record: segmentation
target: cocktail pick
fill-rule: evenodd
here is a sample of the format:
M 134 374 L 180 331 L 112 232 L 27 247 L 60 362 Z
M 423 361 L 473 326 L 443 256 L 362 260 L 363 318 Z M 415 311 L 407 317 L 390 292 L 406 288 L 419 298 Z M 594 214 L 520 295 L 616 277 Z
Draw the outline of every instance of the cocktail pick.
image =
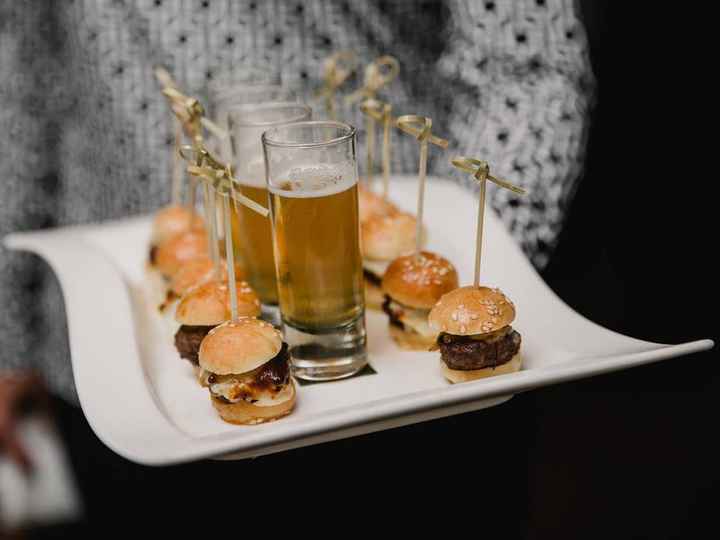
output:
M 365 70 L 363 86 L 352 93 L 345 98 L 347 103 L 354 103 L 364 98 L 375 98 L 379 89 L 388 84 L 398 76 L 400 68 L 398 60 L 394 57 L 389 55 L 385 55 L 378 58 L 366 66 Z
M 367 114 L 367 109 L 362 106 L 369 100 L 360 105 L 361 112 L 366 113 L 366 147 L 367 151 L 366 172 L 366 181 L 368 187 L 372 187 L 374 176 L 373 168 L 374 168 L 375 131 L 375 119 L 371 114 Z
M 433 137 L 431 132 L 432 126 L 432 121 L 429 117 L 425 117 L 416 115 L 403 115 L 397 119 L 397 124 L 398 128 L 407 133 L 416 137 L 420 144 L 418 200 L 417 207 L 416 254 L 420 254 L 422 243 L 424 194 L 426 179 L 428 148 L 428 144 L 432 143 L 444 149 L 448 147 L 448 141 L 437 137 Z
M 210 183 L 215 190 L 225 190 L 229 191 L 233 200 L 251 209 L 266 218 L 269 214 L 269 210 L 241 193 L 234 190 L 234 184 L 240 182 L 233 176 L 231 166 L 223 162 L 214 156 L 203 146 L 195 147 L 188 145 L 183 145 L 180 150 L 181 157 L 187 161 L 191 162 L 187 169 L 190 174 L 196 176 L 202 180 Z M 199 161 L 201 165 L 195 164 Z M 200 154 L 197 158 L 195 154 Z
M 174 147 L 172 168 L 171 201 L 173 205 L 180 205 L 181 201 L 181 196 L 183 172 L 182 162 L 178 154 L 178 150 L 182 143 L 182 127 L 178 119 L 174 117 L 175 136 L 174 137 Z
M 206 117 L 202 115 L 201 120 L 202 126 L 217 140 L 217 144 L 216 148 L 222 159 L 230 163 L 233 163 L 232 146 L 230 140 L 230 133 L 217 124 Z
M 183 127 L 186 134 L 191 140 L 194 151 L 194 161 L 196 166 L 202 166 L 206 158 L 202 134 L 203 116 L 204 110 L 197 99 L 185 96 L 174 86 L 164 88 L 163 93 L 168 99 L 173 111 Z M 203 187 L 203 206 L 205 213 L 210 251 L 210 255 L 213 262 L 215 277 L 219 279 L 221 275 L 220 270 L 220 254 L 218 237 L 214 187 L 204 182 Z M 190 185 L 191 195 L 188 199 L 189 211 L 193 215 L 195 203 L 194 196 L 197 182 L 192 175 Z M 182 157 L 181 146 L 178 150 L 178 154 Z
M 210 132 L 213 136 L 219 140 L 222 147 L 222 143 L 229 139 L 229 133 L 214 122 L 201 114 L 199 119 L 202 126 Z M 168 89 L 174 89 L 180 94 L 179 88 L 169 72 L 159 65 L 154 71 L 156 77 L 163 87 L 163 90 Z M 176 155 L 180 144 L 176 135 Z M 164 91 L 165 96 L 170 98 Z M 228 156 L 222 156 L 226 159 Z
M 237 291 L 235 285 L 236 280 L 235 273 L 235 258 L 230 211 L 230 198 L 231 192 L 226 193 L 221 193 L 223 204 L 223 223 L 226 246 L 226 258 L 228 282 L 231 300 L 231 314 L 233 322 L 238 320 L 238 308 Z
M 173 160 L 171 186 L 171 200 L 173 205 L 179 205 L 181 198 L 183 172 L 182 161 L 179 156 L 178 151 L 182 142 L 182 127 L 179 120 L 175 115 L 174 120 L 175 128 Z M 158 65 L 154 71 L 156 77 L 163 89 L 168 88 L 176 88 L 176 84 L 170 75 L 168 71 Z
M 166 86 L 162 91 L 163 95 L 167 98 L 171 108 L 187 137 L 193 142 L 202 140 L 201 118 L 204 113 L 204 109 L 197 99 L 189 97 L 183 94 L 174 86 Z M 191 179 L 188 193 L 187 205 L 190 216 L 194 215 L 195 205 L 195 195 L 197 183 L 194 179 Z
M 324 61 L 323 70 L 323 85 L 317 93 L 317 97 L 325 99 L 327 113 L 332 120 L 336 120 L 336 115 L 335 94 L 337 90 L 350 76 L 354 72 L 356 65 L 356 61 L 355 54 L 351 51 L 340 51 L 330 56 Z
M 257 203 L 239 193 L 234 191 L 234 183 L 238 181 L 233 177 L 230 165 L 221 162 L 203 147 L 183 147 L 180 152 L 189 150 L 200 155 L 194 157 L 196 162 L 201 161 L 201 165 L 192 164 L 188 166 L 188 172 L 204 181 L 206 185 L 211 185 L 221 196 L 223 203 L 223 223 L 225 240 L 228 283 L 230 294 L 232 320 L 236 321 L 238 317 L 238 303 L 235 282 L 235 260 L 230 208 L 230 199 L 242 203 L 265 217 L 268 217 L 268 210 Z M 188 159 L 187 154 L 181 154 L 183 158 Z
M 475 180 L 479 183 L 480 188 L 478 208 L 477 228 L 476 237 L 476 252 L 475 265 L 474 286 L 478 288 L 480 280 L 480 272 L 483 237 L 483 229 L 486 193 L 486 185 L 488 180 L 499 186 L 518 194 L 526 194 L 525 190 L 497 177 L 490 175 L 488 162 L 466 157 L 456 157 L 450 160 L 452 165 L 462 171 L 470 173 Z
M 368 117 L 368 125 L 367 129 L 368 133 L 368 181 L 371 181 L 373 158 L 375 122 L 382 122 L 383 130 L 382 163 L 383 181 L 383 187 L 382 196 L 386 201 L 388 197 L 391 156 L 391 128 L 396 120 L 391 114 L 392 108 L 390 104 L 374 99 L 366 99 L 360 106 L 361 111 Z

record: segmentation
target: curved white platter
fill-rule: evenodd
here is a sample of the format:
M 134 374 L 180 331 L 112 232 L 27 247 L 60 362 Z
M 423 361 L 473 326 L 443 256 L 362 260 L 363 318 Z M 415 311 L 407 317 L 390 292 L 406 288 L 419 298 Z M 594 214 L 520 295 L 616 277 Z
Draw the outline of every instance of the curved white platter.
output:
M 399 351 L 387 335 L 385 315 L 372 312 L 367 315 L 370 362 L 376 373 L 335 382 L 300 386 L 295 413 L 277 422 L 258 426 L 232 426 L 221 421 L 210 404 L 207 392 L 196 383 L 189 364 L 177 356 L 165 327 L 142 291 L 150 225 L 148 216 L 99 225 L 10 234 L 3 240 L 8 248 L 34 252 L 47 260 L 59 278 L 63 291 L 68 322 L 73 371 L 82 408 L 96 435 L 118 454 L 142 464 L 161 465 L 212 457 L 246 458 L 476 410 L 502 403 L 516 393 L 543 386 L 632 367 L 711 348 L 711 339 L 676 345 L 665 345 L 642 341 L 607 330 L 580 316 L 560 300 L 541 279 L 491 211 L 486 218 L 483 269 L 483 283 L 499 287 L 515 302 L 519 314 L 513 326 L 523 335 L 524 371 L 452 386 L 441 377 L 438 352 L 416 353 Z M 429 231 L 428 248 L 449 258 L 457 267 L 463 284 L 472 282 L 476 197 L 450 181 L 429 177 L 426 196 L 426 221 Z M 410 178 L 397 178 L 393 180 L 391 195 L 402 208 L 413 212 L 417 185 Z

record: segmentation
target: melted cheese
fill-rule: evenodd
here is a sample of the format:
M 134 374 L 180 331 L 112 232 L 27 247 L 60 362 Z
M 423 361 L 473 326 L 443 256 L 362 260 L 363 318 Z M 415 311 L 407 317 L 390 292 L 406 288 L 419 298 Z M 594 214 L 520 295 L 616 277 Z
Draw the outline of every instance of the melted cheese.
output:
M 242 399 L 257 406 L 270 406 L 279 404 L 284 402 L 291 398 L 292 394 L 291 384 L 285 385 L 280 391 L 276 391 L 269 389 L 258 389 L 251 386 L 252 381 L 260 368 L 244 374 L 225 375 L 223 376 L 216 375 L 216 382 L 212 384 L 208 384 L 208 378 L 212 373 L 203 370 L 199 377 L 202 386 L 208 386 L 212 394 L 223 397 L 228 401 L 232 403 L 236 403 Z
M 412 309 L 392 301 L 391 300 L 389 308 L 398 315 L 398 319 L 405 325 L 419 334 L 428 337 L 437 337 L 438 333 L 430 328 L 428 321 L 429 310 Z

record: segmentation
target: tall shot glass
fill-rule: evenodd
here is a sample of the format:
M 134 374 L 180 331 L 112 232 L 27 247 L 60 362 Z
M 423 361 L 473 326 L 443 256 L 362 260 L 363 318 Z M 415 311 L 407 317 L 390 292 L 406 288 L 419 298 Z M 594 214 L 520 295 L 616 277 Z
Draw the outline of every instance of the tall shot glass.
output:
M 289 345 L 293 371 L 297 377 L 310 380 L 332 380 L 352 376 L 367 364 L 362 262 L 359 240 L 356 145 L 356 129 L 350 125 L 329 121 L 304 121 L 268 129 L 263 135 L 266 175 L 270 197 L 271 218 L 280 310 L 286 341 Z
M 240 184 L 238 188 L 241 193 L 264 206 L 270 204 L 265 176 L 265 167 L 261 137 L 263 132 L 272 127 L 291 122 L 311 119 L 311 108 L 304 104 L 287 102 L 271 102 L 265 103 L 236 105 L 228 110 L 228 124 L 231 136 L 234 159 L 235 175 Z M 245 206 L 240 205 L 233 211 L 232 220 L 234 244 L 248 281 L 257 292 L 263 305 L 263 317 L 273 323 L 279 325 L 278 300 L 275 266 L 270 221 Z

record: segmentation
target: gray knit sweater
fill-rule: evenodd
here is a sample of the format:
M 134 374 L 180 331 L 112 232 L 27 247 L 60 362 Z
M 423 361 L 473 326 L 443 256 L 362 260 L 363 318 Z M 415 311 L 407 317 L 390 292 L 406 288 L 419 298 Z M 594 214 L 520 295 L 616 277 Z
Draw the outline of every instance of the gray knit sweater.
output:
M 446 162 L 454 154 L 485 157 L 499 174 L 530 190 L 530 196 L 518 199 L 504 190 L 491 190 L 492 204 L 537 267 L 546 264 L 580 175 L 593 86 L 584 31 L 572 0 L 462 0 L 434 1 L 284 0 L 76 0 L 32 2 L 0 1 L 0 237 L 9 232 L 105 220 L 150 211 L 167 201 L 173 123 L 152 74 L 153 65 L 165 65 L 184 89 L 204 101 L 214 80 L 240 78 L 248 68 L 263 65 L 309 101 L 320 82 L 321 62 L 334 51 L 353 50 L 364 63 L 383 54 L 394 54 L 401 62 L 401 75 L 379 96 L 393 103 L 396 114 L 421 114 L 433 117 L 435 133 L 452 141 L 447 153 L 431 152 L 430 173 L 459 177 Z M 35 256 L 0 250 L 0 367 L 33 367 L 43 372 L 51 388 L 70 400 L 76 400 L 70 367 L 64 310 L 58 284 L 48 267 Z M 393 171 L 412 172 L 417 168 L 417 145 L 408 137 L 396 136 Z M 348 106 L 340 110 L 341 118 L 362 127 L 357 111 Z M 361 83 L 356 78 L 346 85 L 349 92 Z

